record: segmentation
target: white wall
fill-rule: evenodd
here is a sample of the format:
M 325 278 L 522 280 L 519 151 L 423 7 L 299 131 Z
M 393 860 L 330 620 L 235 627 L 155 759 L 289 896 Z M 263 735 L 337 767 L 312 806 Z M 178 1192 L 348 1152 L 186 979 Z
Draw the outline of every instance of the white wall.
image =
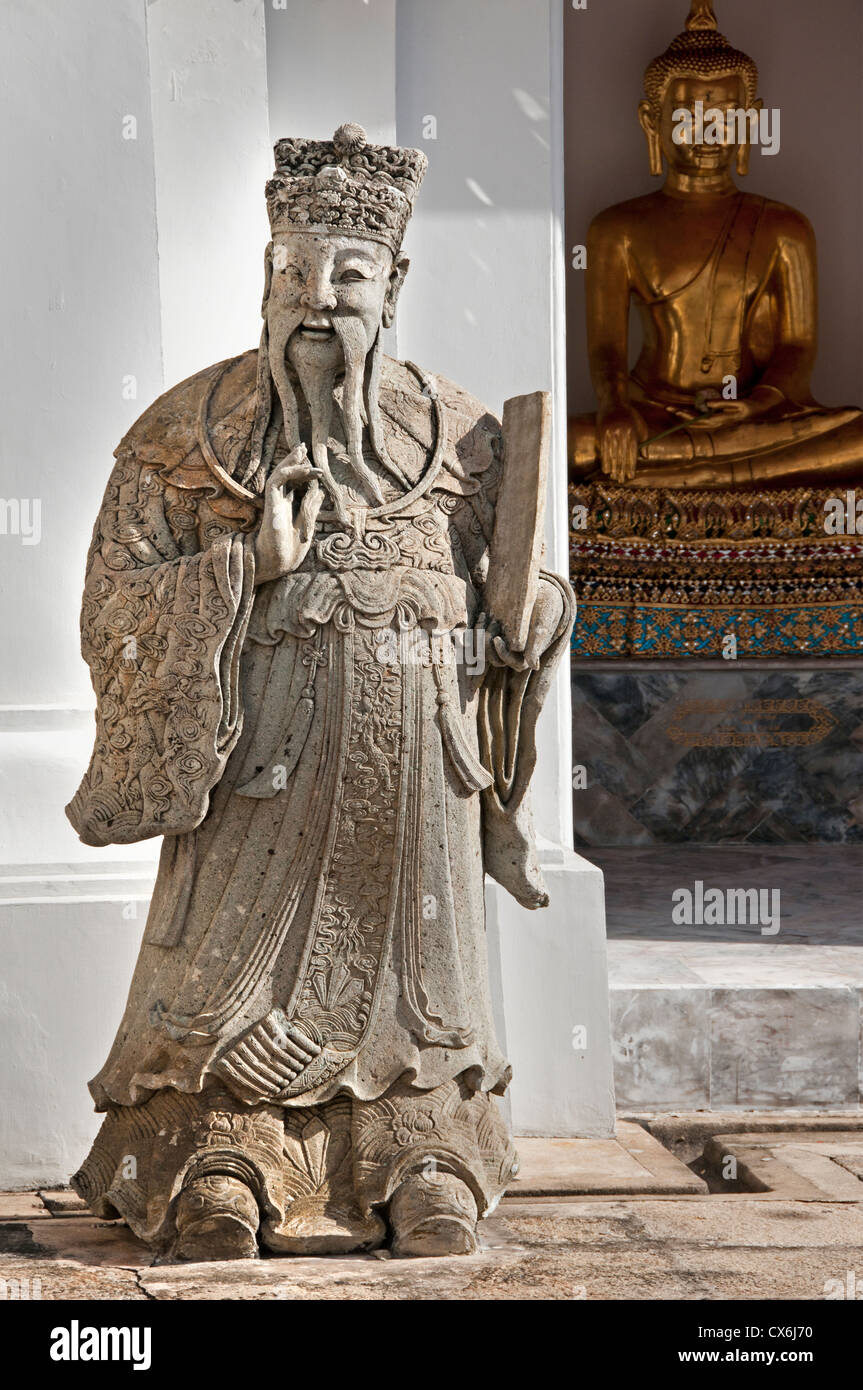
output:
M 401 0 L 398 9 L 397 135 L 400 144 L 422 147 L 430 162 L 408 236 L 413 263 L 399 321 L 405 345 L 422 365 L 448 374 L 497 411 L 507 396 L 552 386 L 550 296 L 552 164 L 550 106 L 551 20 L 547 0 L 435 0 Z M 430 116 L 436 123 L 436 138 L 424 138 L 424 124 Z
M 143 0 L 4 0 L 0 13 L 4 116 L 0 122 L 3 174 L 3 331 L 0 347 L 4 413 L 0 461 L 0 496 L 41 499 L 42 540 L 29 548 L 16 537 L 0 536 L 3 599 L 0 705 L 82 704 L 88 701 L 89 679 L 78 655 L 77 620 L 86 549 L 116 443 L 147 402 L 160 392 L 159 298 L 149 89 Z M 125 376 L 137 378 L 137 399 L 123 399 Z M 124 116 L 137 120 L 137 139 L 123 139 Z
M 119 1024 L 146 914 L 146 901 L 130 898 L 126 909 L 138 911 L 138 920 L 122 920 L 116 899 L 101 902 L 96 894 L 73 901 L 36 900 L 5 911 L 0 936 L 0 1037 L 3 1043 L 0 1070 L 0 1188 L 9 1189 L 65 1185 L 83 1161 L 99 1125 L 85 1083 L 101 1067 Z
M 0 664 L 0 878 L 8 866 L 117 858 L 113 853 L 84 850 L 62 812 L 81 775 L 92 734 L 90 681 L 79 652 L 78 615 L 87 547 L 116 444 L 140 412 L 162 389 L 159 286 L 145 9 L 143 0 L 64 0 L 10 0 L 0 10 L 0 47 L 3 69 L 3 317 L 0 369 L 4 385 L 4 415 L 0 457 L 0 496 L 7 501 L 24 499 L 41 507 L 40 543 L 28 546 L 21 535 L 0 534 L 0 641 L 6 659 Z M 122 856 L 153 859 L 151 846 Z
M 362 125 L 373 143 L 394 143 L 395 135 L 396 54 L 395 49 L 396 0 L 277 0 L 276 5 L 269 1 L 266 12 L 270 129 L 273 145 L 279 138 L 299 136 L 328 140 L 339 125 L 352 120 Z
M 18 535 L 0 534 L 1 641 L 5 659 L 0 670 L 0 1108 L 3 1117 L 0 1183 L 63 1182 L 83 1155 L 96 1125 L 84 1084 L 117 1023 L 142 922 L 129 916 L 149 885 L 152 844 L 129 851 L 93 851 L 81 846 L 62 813 L 86 763 L 92 736 L 91 689 L 78 648 L 78 615 L 86 552 L 116 444 L 147 403 L 162 391 L 159 286 L 145 9 L 144 0 L 6 0 L 0 10 L 0 52 L 2 56 L 3 320 L 0 366 L 5 391 L 0 465 L 0 497 L 40 501 L 41 540 L 28 547 Z M 81 878 L 81 873 L 111 872 L 116 879 Z

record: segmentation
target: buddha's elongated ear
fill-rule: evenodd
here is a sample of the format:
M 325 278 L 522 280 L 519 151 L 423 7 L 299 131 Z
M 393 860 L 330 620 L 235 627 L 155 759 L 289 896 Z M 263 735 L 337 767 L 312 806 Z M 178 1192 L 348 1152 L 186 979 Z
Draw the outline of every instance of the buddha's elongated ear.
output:
M 395 259 L 390 275 L 382 312 L 382 323 L 385 328 L 389 328 L 392 324 L 399 295 L 410 264 L 409 258 L 405 256 L 400 256 Z
M 261 306 L 261 313 L 263 317 L 266 313 L 267 305 L 271 287 L 273 268 L 273 244 L 272 241 L 267 245 L 265 252 L 265 276 L 264 287 Z
M 663 171 L 661 139 L 657 127 L 652 103 L 644 98 L 639 104 L 638 111 L 639 122 L 647 140 L 650 172 L 654 176 L 660 176 Z
M 745 177 L 749 172 L 750 154 L 751 146 L 748 138 L 744 138 L 737 147 L 736 169 L 738 176 Z M 763 100 L 759 98 L 751 102 L 751 108 L 760 114 L 763 107 Z M 748 121 L 746 127 L 748 137 Z

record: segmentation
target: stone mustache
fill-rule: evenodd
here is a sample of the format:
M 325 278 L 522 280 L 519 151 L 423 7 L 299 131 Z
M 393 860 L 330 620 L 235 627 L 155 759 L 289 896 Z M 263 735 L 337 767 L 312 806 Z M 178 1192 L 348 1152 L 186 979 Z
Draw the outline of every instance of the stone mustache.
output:
M 260 348 L 202 371 L 156 400 L 120 443 L 89 551 L 81 637 L 98 699 L 95 753 L 67 813 L 83 841 L 96 846 L 164 836 L 158 878 L 123 1020 L 108 1059 L 89 1087 L 105 1122 L 73 1185 L 99 1217 L 121 1216 L 162 1260 L 222 1259 L 276 1253 L 342 1253 L 390 1244 L 397 1255 L 471 1253 L 478 1221 L 494 1207 L 515 1169 L 515 1152 L 496 1103 L 511 1075 L 493 1032 L 485 953 L 484 874 L 489 872 L 529 909 L 546 905 L 528 800 L 537 717 L 571 629 L 574 603 L 567 582 L 541 569 L 542 468 L 531 456 L 530 410 L 546 430 L 547 398 L 525 397 L 509 431 L 459 386 L 383 355 L 381 343 L 408 267 L 400 245 L 427 162 L 419 151 L 370 145 L 360 126 L 342 126 L 331 141 L 280 140 L 267 196 L 270 223 Z M 480 667 L 449 657 L 467 630 L 487 658 Z

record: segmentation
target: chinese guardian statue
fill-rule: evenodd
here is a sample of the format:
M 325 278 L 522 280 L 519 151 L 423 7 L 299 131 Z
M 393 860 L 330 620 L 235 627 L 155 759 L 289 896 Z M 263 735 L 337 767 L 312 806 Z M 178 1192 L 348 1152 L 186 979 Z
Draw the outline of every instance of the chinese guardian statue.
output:
M 537 567 L 521 646 L 510 641 L 507 612 L 489 611 L 490 572 L 504 480 L 521 465 L 498 421 L 459 386 L 383 355 L 381 331 L 391 323 L 408 264 L 400 246 L 427 163 L 419 151 L 370 145 L 359 125 L 341 126 L 331 141 L 280 140 L 267 196 L 270 223 L 260 348 L 202 371 L 156 400 L 120 443 L 89 553 L 81 633 L 98 700 L 95 753 L 67 814 L 91 846 L 163 836 L 159 875 L 121 1027 L 91 1091 L 105 1121 L 73 1185 L 100 1217 L 122 1216 L 162 1260 L 192 1260 L 363 1251 L 390 1244 L 395 1255 L 472 1253 L 478 1219 L 493 1209 L 515 1168 L 515 1155 L 496 1101 L 510 1078 L 492 1026 L 485 948 L 484 875 L 488 872 L 530 909 L 547 904 L 533 838 L 528 786 L 535 760 L 535 722 L 573 621 L 569 585 Z

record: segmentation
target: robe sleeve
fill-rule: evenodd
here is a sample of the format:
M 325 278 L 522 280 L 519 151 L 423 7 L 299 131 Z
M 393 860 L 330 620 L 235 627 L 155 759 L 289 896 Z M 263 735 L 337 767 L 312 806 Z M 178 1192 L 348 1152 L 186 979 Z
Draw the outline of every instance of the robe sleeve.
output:
M 542 570 L 536 605 L 544 610 L 543 629 L 549 634 L 537 671 L 516 672 L 506 667 L 488 666 L 479 692 L 477 718 L 478 747 L 481 764 L 493 775 L 492 784 L 481 792 L 484 869 L 525 907 L 538 908 L 548 904 L 536 846 L 530 788 L 530 781 L 536 766 L 536 725 L 558 664 L 567 649 L 575 615 L 575 597 L 567 579 Z M 476 591 L 479 608 L 486 607 L 483 592 L 501 470 L 500 429 L 493 417 L 486 416 L 458 441 L 459 472 L 473 483 L 464 489 L 466 503 L 453 515 L 460 545 Z
M 482 794 L 483 850 L 486 871 L 525 907 L 536 908 L 548 905 L 536 844 L 529 782 L 536 766 L 536 724 L 559 662 L 567 649 L 575 615 L 575 598 L 568 582 L 556 575 L 541 570 L 537 605 L 545 605 L 552 616 L 549 641 L 541 656 L 538 671 L 517 672 L 505 667 L 488 667 L 479 695 L 478 730 L 480 759 L 493 775 L 493 782 Z
M 205 816 L 212 791 L 242 730 L 238 664 L 254 598 L 254 556 L 252 538 L 238 531 L 215 536 L 209 547 L 200 550 L 194 496 L 178 493 L 169 506 L 164 482 L 121 446 L 98 517 L 88 558 L 81 622 L 82 653 L 89 666 L 97 700 L 95 745 L 87 773 L 65 812 L 84 843 L 98 846 L 193 830 Z

